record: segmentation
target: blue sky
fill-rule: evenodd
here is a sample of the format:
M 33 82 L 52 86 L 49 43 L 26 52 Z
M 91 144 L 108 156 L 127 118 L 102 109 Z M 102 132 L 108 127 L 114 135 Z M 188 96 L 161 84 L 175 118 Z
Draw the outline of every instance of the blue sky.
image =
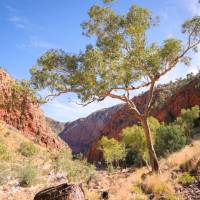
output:
M 30 79 L 29 68 L 35 64 L 38 57 L 49 48 L 61 48 L 68 52 L 77 53 L 84 48 L 86 44 L 91 43 L 91 39 L 82 36 L 82 30 L 80 25 L 84 20 L 88 19 L 87 12 L 90 6 L 96 3 L 101 3 L 101 0 L 0 0 L 0 66 L 4 67 L 12 76 L 18 79 Z M 159 42 L 168 37 L 175 37 L 182 38 L 181 31 L 181 25 L 185 19 L 189 18 L 194 15 L 200 15 L 200 5 L 197 0 L 118 0 L 118 3 L 114 4 L 114 9 L 118 12 L 123 13 L 127 11 L 131 4 L 136 4 L 151 9 L 155 16 L 160 16 L 161 23 L 159 27 L 149 32 L 149 40 Z M 84 108 L 76 104 L 77 100 L 75 95 L 68 94 L 56 99 L 41 107 L 46 115 L 60 121 L 71 121 L 81 117 L 84 117 L 93 112 L 99 109 L 111 106 L 121 102 L 107 98 L 104 102 L 98 103 L 93 103 Z M 197 72 L 200 59 L 200 55 L 198 54 L 193 57 L 193 62 L 191 67 L 187 68 L 182 65 L 178 65 L 176 69 L 171 72 L 164 77 L 160 82 L 166 82 L 185 75 L 190 72 Z

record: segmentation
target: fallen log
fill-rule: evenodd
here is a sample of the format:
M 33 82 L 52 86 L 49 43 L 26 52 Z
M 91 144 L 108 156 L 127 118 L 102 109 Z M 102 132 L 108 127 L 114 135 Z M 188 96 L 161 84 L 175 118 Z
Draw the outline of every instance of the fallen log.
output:
M 46 189 L 41 191 L 35 195 L 34 200 L 85 200 L 85 196 L 82 188 L 81 185 L 69 185 L 66 183 L 64 184 L 49 188 Z

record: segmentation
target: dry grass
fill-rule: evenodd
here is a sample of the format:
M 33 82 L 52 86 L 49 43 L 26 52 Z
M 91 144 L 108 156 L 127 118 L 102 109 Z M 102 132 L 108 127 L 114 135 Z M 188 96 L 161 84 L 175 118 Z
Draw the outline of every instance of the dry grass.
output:
M 174 192 L 173 187 L 168 176 L 165 174 L 160 175 L 156 174 L 154 174 L 150 176 L 147 176 L 143 184 L 144 184 L 144 189 L 146 193 L 151 193 L 156 194 L 158 195 L 163 193 L 170 194 Z
M 187 166 L 187 167 L 192 169 L 196 164 L 200 158 L 200 140 L 195 140 L 189 145 L 188 145 L 183 149 L 170 155 L 169 157 L 160 161 L 161 167 L 162 169 L 162 166 L 166 165 L 171 169 L 179 167 L 184 165 L 188 163 L 191 166 Z M 189 170 L 191 170 L 190 169 L 186 169 Z
M 84 188 L 84 192 L 87 200 L 100 200 L 100 193 L 99 195 L 96 191 L 92 191 L 85 189 Z

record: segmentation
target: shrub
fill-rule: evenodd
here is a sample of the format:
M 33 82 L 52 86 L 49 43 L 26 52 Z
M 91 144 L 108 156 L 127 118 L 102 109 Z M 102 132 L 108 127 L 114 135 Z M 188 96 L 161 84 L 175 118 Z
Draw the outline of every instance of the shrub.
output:
M 181 176 L 178 177 L 178 182 L 184 185 L 189 185 L 194 183 L 195 181 L 195 177 L 190 175 L 188 172 L 184 172 Z
M 146 193 L 153 193 L 154 195 L 167 194 L 172 194 L 173 192 L 173 188 L 170 182 L 164 177 L 154 174 L 152 175 L 147 177 L 144 183 L 144 189 Z
M 155 149 L 159 157 L 164 156 L 165 156 L 170 153 L 171 153 L 180 149 L 186 145 L 186 137 L 183 135 L 182 134 L 180 127 L 181 126 L 175 125 L 166 125 L 162 124 L 156 131 L 155 138 Z
M 66 150 L 61 150 L 58 154 L 56 159 L 55 162 L 55 168 L 56 172 L 64 172 L 70 182 L 74 182 L 82 180 L 83 181 L 87 181 L 89 178 L 97 176 L 96 175 L 95 167 L 87 162 L 87 161 L 83 159 L 81 160 L 75 159 L 77 160 L 72 160 L 72 156 L 70 152 Z
M 84 192 L 87 200 L 100 200 L 100 196 L 97 192 L 88 190 L 86 189 L 84 189 Z
M 58 153 L 55 161 L 55 168 L 56 172 L 63 171 L 65 171 L 67 165 L 69 165 L 69 163 L 72 157 L 71 152 L 69 152 L 69 151 L 65 149 L 61 149 Z
M 131 127 L 128 127 L 122 130 L 122 140 L 125 144 L 128 151 L 126 158 L 126 162 L 129 164 L 133 164 L 137 166 L 141 166 L 145 162 L 143 161 L 148 162 L 149 158 L 148 157 L 147 148 L 144 130 L 143 129 L 142 127 L 138 125 L 135 125 Z M 160 124 L 156 118 L 150 117 L 148 120 L 149 124 L 152 133 L 153 141 L 154 139 L 156 130 L 160 125 Z
M 99 148 L 103 153 L 104 158 L 107 164 L 107 166 L 111 165 L 111 167 L 114 161 L 117 164 L 119 161 L 124 159 L 126 155 L 125 145 L 124 144 L 119 142 L 113 138 L 110 139 L 104 136 L 103 136 L 99 142 Z
M 200 115 L 199 116 L 200 112 L 200 106 L 195 106 L 190 109 L 183 109 L 182 108 L 181 113 L 179 117 L 178 116 L 175 122 L 174 123 L 180 126 L 182 131 L 187 137 L 187 139 L 188 139 L 193 136 L 194 132 L 193 129 L 195 125 L 195 120 L 197 120 L 198 119 Z
M 138 183 L 134 185 L 133 186 L 131 189 L 131 193 L 132 191 L 135 200 L 147 200 L 148 199 L 146 195 L 144 193 L 141 187 L 141 183 Z
M 0 164 L 0 185 L 2 185 L 6 183 L 7 181 L 7 177 L 10 176 L 10 170 L 8 165 L 6 164 L 8 163 L 2 162 Z
M 38 152 L 38 150 L 36 146 L 31 142 L 22 142 L 20 145 L 20 150 L 19 148 L 20 153 L 24 156 L 29 157 L 36 155 Z
M 30 186 L 36 183 L 38 171 L 37 172 L 37 168 L 30 163 L 28 163 L 25 167 L 21 169 L 20 174 L 20 185 L 25 186 Z
M 10 155 L 8 151 L 7 150 L 7 149 L 3 141 L 4 140 L 0 140 L 0 159 L 5 160 L 9 160 L 10 159 Z

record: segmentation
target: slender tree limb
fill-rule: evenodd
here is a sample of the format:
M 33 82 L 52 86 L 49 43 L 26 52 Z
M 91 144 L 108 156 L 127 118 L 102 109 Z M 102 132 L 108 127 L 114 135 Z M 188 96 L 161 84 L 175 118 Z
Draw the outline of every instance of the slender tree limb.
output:
M 149 113 L 149 111 L 152 105 L 154 93 L 155 84 L 156 80 L 152 80 L 150 88 L 148 92 L 148 96 L 144 112 L 144 116 L 147 117 Z

